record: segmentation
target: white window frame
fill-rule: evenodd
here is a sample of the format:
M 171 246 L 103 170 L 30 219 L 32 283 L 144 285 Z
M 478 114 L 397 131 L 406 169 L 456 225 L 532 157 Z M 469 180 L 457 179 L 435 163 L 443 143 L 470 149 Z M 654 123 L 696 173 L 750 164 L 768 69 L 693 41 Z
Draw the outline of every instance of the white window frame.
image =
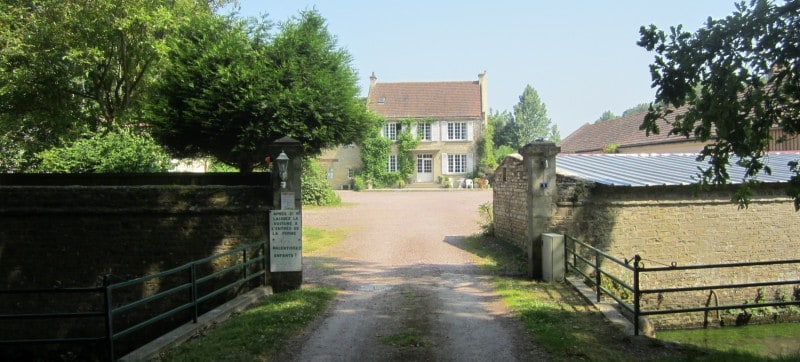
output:
M 401 125 L 397 122 L 387 122 L 385 126 L 384 125 L 383 133 L 384 137 L 396 142 L 398 134 L 401 130 Z
M 474 138 L 472 136 L 473 130 L 473 126 L 472 122 L 443 122 L 444 139 L 448 141 L 470 141 Z
M 420 141 L 432 141 L 432 124 L 429 122 L 420 122 L 417 126 L 417 136 Z
M 352 168 L 348 168 L 347 173 L 348 171 L 348 179 L 352 180 L 354 178 L 355 174 L 355 170 Z
M 393 155 L 389 155 L 389 159 L 387 161 L 387 168 L 388 172 L 396 172 L 397 170 L 397 155 L 391 154 Z
M 448 154 L 448 161 L 447 163 L 448 167 L 447 174 L 458 174 L 467 172 L 467 154 Z

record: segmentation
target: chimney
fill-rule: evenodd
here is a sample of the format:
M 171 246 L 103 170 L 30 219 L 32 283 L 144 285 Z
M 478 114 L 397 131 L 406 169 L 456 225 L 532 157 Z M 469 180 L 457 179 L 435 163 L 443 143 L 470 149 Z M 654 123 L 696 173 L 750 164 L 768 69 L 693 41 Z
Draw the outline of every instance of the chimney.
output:
M 478 74 L 479 80 L 479 84 L 481 96 L 481 110 L 484 126 L 486 126 L 488 119 L 488 109 L 489 111 L 488 102 L 488 82 L 487 73 L 485 69 L 482 73 Z
M 377 78 L 374 72 L 373 71 L 370 77 L 370 84 L 369 88 L 370 92 L 375 85 L 377 81 Z

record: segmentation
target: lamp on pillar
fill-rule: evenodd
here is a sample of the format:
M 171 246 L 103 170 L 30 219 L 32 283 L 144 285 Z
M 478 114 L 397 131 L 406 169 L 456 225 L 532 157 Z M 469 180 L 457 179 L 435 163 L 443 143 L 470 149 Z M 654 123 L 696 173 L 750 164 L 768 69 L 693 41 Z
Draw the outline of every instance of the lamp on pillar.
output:
M 281 181 L 281 188 L 284 189 L 286 188 L 286 181 L 288 177 L 288 166 L 289 158 L 283 150 L 276 159 L 278 166 L 279 174 Z

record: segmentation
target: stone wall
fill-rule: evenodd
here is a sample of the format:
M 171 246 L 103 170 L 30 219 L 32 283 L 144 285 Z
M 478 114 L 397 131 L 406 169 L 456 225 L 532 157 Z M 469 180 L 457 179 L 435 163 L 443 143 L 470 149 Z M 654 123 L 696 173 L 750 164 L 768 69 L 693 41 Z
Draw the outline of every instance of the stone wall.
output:
M 636 253 L 644 259 L 644 266 L 695 265 L 794 259 L 800 259 L 800 224 L 791 200 L 785 196 L 784 186 L 779 184 L 763 185 L 756 190 L 749 208 L 741 210 L 729 201 L 734 187 L 693 196 L 689 186 L 633 187 L 614 187 L 591 184 L 558 175 L 559 198 L 546 232 L 567 234 L 589 243 L 620 259 L 632 259 Z M 641 282 L 644 289 L 800 279 L 797 264 L 780 266 L 739 268 L 643 274 Z M 527 223 L 524 199 L 526 179 L 508 179 L 512 175 L 526 175 L 520 168 L 524 162 L 514 158 L 507 158 L 495 173 L 494 206 L 497 235 L 522 247 Z M 773 301 L 782 298 L 792 300 L 795 285 L 779 288 L 716 290 L 709 303 L 727 304 L 752 303 L 756 300 Z M 649 295 L 642 300 L 643 309 L 662 309 L 702 306 L 709 302 L 709 292 Z M 652 320 L 658 328 L 702 325 L 704 313 L 652 316 Z M 737 318 L 740 311 L 720 312 L 720 317 L 730 323 Z M 630 277 L 629 272 L 617 267 L 618 275 Z M 715 312 L 710 322 L 719 323 Z M 505 181 L 498 180 L 504 173 L 508 176 Z M 611 262 L 603 267 L 615 268 Z
M 511 242 L 522 250 L 526 250 L 527 230 L 527 198 L 523 196 L 527 193 L 528 176 L 523 163 L 522 156 L 518 154 L 514 154 L 505 158 L 494 174 L 493 187 L 493 198 L 494 228 L 496 236 Z
M 85 175 L 0 175 L 0 289 L 26 288 L 79 287 L 99 286 L 103 274 L 115 275 L 115 281 L 160 272 L 218 253 L 268 238 L 268 215 L 273 203 L 271 180 L 268 173 L 246 174 Z M 0 303 L 0 313 L 23 313 L 30 308 L 52 310 L 75 308 L 74 302 L 66 298 L 54 300 L 5 300 Z M 169 281 L 158 280 L 134 290 L 119 291 L 115 303 L 151 295 L 166 287 Z M 76 334 L 74 326 L 60 326 L 50 323 L 49 328 L 61 337 Z M 81 310 L 96 309 L 95 301 L 83 301 L 77 304 Z M 0 324 L 0 333 L 19 333 L 17 327 Z M 225 265 L 213 265 L 208 268 L 220 269 Z M 0 335 L 4 339 L 9 339 L 9 335 Z

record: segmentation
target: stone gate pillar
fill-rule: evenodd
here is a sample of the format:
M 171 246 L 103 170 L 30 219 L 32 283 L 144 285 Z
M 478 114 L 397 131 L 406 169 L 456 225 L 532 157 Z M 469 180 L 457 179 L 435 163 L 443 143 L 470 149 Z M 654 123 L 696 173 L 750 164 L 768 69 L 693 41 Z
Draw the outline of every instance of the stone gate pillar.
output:
M 294 250 L 294 244 L 301 247 L 302 229 L 302 206 L 301 183 L 303 152 L 303 145 L 298 141 L 290 137 L 282 137 L 267 147 L 270 159 L 273 200 L 272 210 L 278 210 L 281 214 L 279 226 L 270 226 L 270 268 L 271 272 L 270 283 L 275 292 L 287 291 L 300 288 L 302 281 L 302 250 Z M 281 162 L 287 166 L 282 178 Z M 282 249 L 277 251 L 274 247 L 276 243 L 281 243 Z M 271 224 L 276 213 L 272 211 L 270 217 Z M 294 253 L 300 255 L 286 256 Z
M 546 230 L 553 214 L 558 197 L 556 183 L 556 155 L 560 152 L 560 148 L 551 142 L 543 141 L 537 141 L 524 146 L 518 151 L 522 156 L 528 178 L 527 193 L 527 238 L 526 242 L 528 258 L 528 277 L 538 279 L 542 279 L 542 235 Z

